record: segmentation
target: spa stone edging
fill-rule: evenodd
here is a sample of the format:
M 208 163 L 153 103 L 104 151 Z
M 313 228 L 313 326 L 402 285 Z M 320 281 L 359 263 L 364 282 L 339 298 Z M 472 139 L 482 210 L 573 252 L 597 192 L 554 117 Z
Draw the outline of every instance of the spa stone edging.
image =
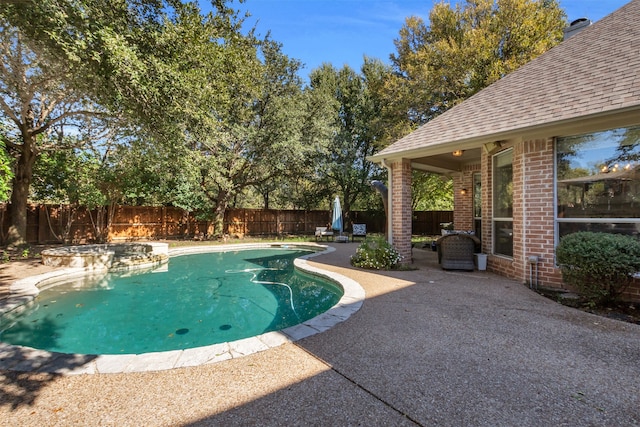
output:
M 43 265 L 58 267 L 82 268 L 93 269 L 126 269 L 144 267 L 150 265 L 162 264 L 168 261 L 168 244 L 156 242 L 143 242 L 139 243 L 116 243 L 61 247 L 43 250 L 41 254 Z
M 74 246 L 69 246 L 44 250 L 41 254 L 43 265 L 60 268 L 54 271 L 16 281 L 9 285 L 9 297 L 0 301 L 0 316 L 19 313 L 23 309 L 27 308 L 42 289 L 61 280 L 92 278 L 96 275 L 102 276 L 111 271 L 126 271 L 157 267 L 168 262 L 168 244 L 156 242 L 105 244 Z
M 245 244 L 214 246 L 197 246 L 171 249 L 168 253 L 169 257 L 189 254 L 278 247 L 314 249 L 316 252 L 294 260 L 294 265 L 305 272 L 332 280 L 342 286 L 344 293 L 339 302 L 327 311 L 302 323 L 285 329 L 235 341 L 190 349 L 130 355 L 88 355 L 56 353 L 20 346 L 16 346 L 0 342 L 0 369 L 19 371 L 33 371 L 63 374 L 84 374 L 156 371 L 214 363 L 255 353 L 299 340 L 324 331 L 346 320 L 361 308 L 365 297 L 364 289 L 355 281 L 337 273 L 327 271 L 308 265 L 307 259 L 335 251 L 333 247 L 313 244 L 264 244 Z M 69 275 L 80 277 L 87 274 L 92 269 L 82 268 L 67 268 L 14 282 L 11 289 L 23 294 L 15 296 L 15 304 L 23 305 L 34 298 L 43 284 L 70 277 Z M 6 312 L 5 307 L 0 306 L 0 315 Z

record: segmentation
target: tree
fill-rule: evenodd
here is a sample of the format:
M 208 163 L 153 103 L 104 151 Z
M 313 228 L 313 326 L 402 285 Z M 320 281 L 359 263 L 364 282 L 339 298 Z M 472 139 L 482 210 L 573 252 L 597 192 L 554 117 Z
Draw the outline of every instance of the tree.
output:
M 258 141 L 263 133 L 256 115 L 263 88 L 262 72 L 266 72 L 257 56 L 258 43 L 252 33 L 246 36 L 240 34 L 241 19 L 222 1 L 214 1 L 215 13 L 202 15 L 195 2 L 185 3 L 175 0 L 129 0 L 115 3 L 107 0 L 68 2 L 43 0 L 34 4 L 17 4 L 3 5 L 0 12 L 41 44 L 73 73 L 74 83 L 85 89 L 90 96 L 114 114 L 124 117 L 144 134 L 148 142 L 161 145 L 168 158 L 180 159 L 180 164 L 191 170 L 178 173 L 181 204 L 192 207 L 211 208 L 216 218 L 222 218 L 228 201 L 245 186 L 256 184 L 265 178 L 264 171 L 247 166 L 257 158 L 271 159 L 264 154 L 268 140 Z M 268 52 L 274 47 L 265 41 L 262 45 L 265 59 L 279 57 Z M 281 158 L 286 152 L 280 149 L 273 158 Z M 291 66 L 296 74 L 298 65 L 292 62 Z
M 389 81 L 387 91 L 394 94 L 395 108 L 390 110 L 391 122 L 408 124 L 413 128 L 428 121 L 548 50 L 561 41 L 566 24 L 565 15 L 556 0 L 467 0 L 452 7 L 449 3 L 437 3 L 429 14 L 430 25 L 426 26 L 423 20 L 417 17 L 408 17 L 400 33 L 400 37 L 395 42 L 397 53 L 391 56 L 396 77 Z
M 261 51 L 263 59 L 262 88 L 260 97 L 256 100 L 255 113 L 257 131 L 255 135 L 256 141 L 256 153 L 252 162 L 257 174 L 264 178 L 253 185 L 263 197 L 265 210 L 269 208 L 270 195 L 290 179 L 303 172 L 303 165 L 311 147 L 300 144 L 302 129 L 301 125 L 303 110 L 302 83 L 298 75 L 301 65 L 299 61 L 289 58 L 282 53 L 282 45 L 266 38 L 261 44 Z
M 140 174 L 130 181 L 139 183 L 137 191 L 141 200 L 148 200 L 142 187 L 155 176 L 161 179 L 156 185 L 156 193 L 164 193 L 156 202 L 173 204 L 189 211 L 195 211 L 201 219 L 212 220 L 209 235 L 222 235 L 224 214 L 229 205 L 249 191 L 258 190 L 266 200 L 279 184 L 297 171 L 308 148 L 298 147 L 302 123 L 302 86 L 298 74 L 300 63 L 282 54 L 281 45 L 269 39 L 259 40 L 251 34 L 246 36 L 237 35 L 226 42 L 222 53 L 217 52 L 218 46 L 207 41 L 210 37 L 197 37 L 203 42 L 200 48 L 191 47 L 202 76 L 195 76 L 191 84 L 201 86 L 196 95 L 201 123 L 186 122 L 182 134 L 170 139 L 152 135 L 132 146 L 138 154 L 131 156 L 124 153 L 119 160 L 140 171 L 152 169 L 154 173 Z M 210 31 L 195 20 L 190 20 L 191 33 Z M 139 163 L 141 153 L 145 153 L 145 165 Z
M 427 173 L 420 171 L 413 171 L 412 178 L 412 204 L 413 210 L 453 210 L 453 179 L 431 173 Z
M 32 196 L 40 202 L 61 204 L 59 211 L 68 210 L 67 218 L 60 217 L 62 233 L 57 239 L 66 242 L 70 239 L 69 231 L 78 211 L 85 206 L 92 222 L 95 240 L 102 243 L 107 240 L 116 205 L 126 200 L 132 202 L 158 193 L 149 187 L 161 182 L 146 166 L 152 168 L 160 166 L 149 154 L 137 149 L 137 140 L 124 124 L 116 120 L 108 120 L 101 123 L 107 130 L 89 144 L 78 141 L 79 135 L 69 135 L 64 137 L 67 146 L 76 148 L 65 150 L 56 150 L 40 153 L 34 167 L 34 182 L 32 188 Z M 139 163 L 131 162 L 134 157 Z
M 310 83 L 304 88 L 301 108 L 303 112 L 301 119 L 301 129 L 299 147 L 303 147 L 305 152 L 297 166 L 297 173 L 292 175 L 284 186 L 288 191 L 288 198 L 293 206 L 309 210 L 321 208 L 329 208 L 329 204 L 332 199 L 333 190 L 326 180 L 326 162 L 330 155 L 329 143 L 337 132 L 337 123 L 335 117 L 339 105 L 331 89 L 333 73 L 320 73 L 315 69 L 310 76 Z
M 239 34 L 241 21 L 237 19 L 236 12 L 226 6 L 223 0 L 212 0 L 215 12 L 202 16 L 196 2 L 184 3 L 178 0 L 84 0 L 74 1 L 40 0 L 36 2 L 18 2 L 14 4 L 2 4 L 0 12 L 31 39 L 45 46 L 48 52 L 74 73 L 75 83 L 82 83 L 92 99 L 111 111 L 119 112 L 150 133 L 165 139 L 180 140 L 185 132 L 197 133 L 215 130 L 215 120 L 209 112 L 230 101 L 223 98 L 229 93 L 221 89 L 214 105 L 210 104 L 212 96 L 226 81 L 215 81 L 224 71 L 225 65 L 233 61 L 234 54 L 227 48 Z
M 213 210 L 214 234 L 221 234 L 224 214 L 230 202 L 238 195 L 252 187 L 268 197 L 276 182 L 295 173 L 307 150 L 299 145 L 301 126 L 301 82 L 297 74 L 301 64 L 281 53 L 281 45 L 267 39 L 255 44 L 263 61 L 259 61 L 256 48 L 235 71 L 227 76 L 229 96 L 233 101 L 228 109 L 220 113 L 219 127 L 222 140 L 206 146 L 201 146 L 195 155 L 200 165 L 202 194 Z M 245 43 L 253 42 L 250 37 Z M 243 52 L 251 52 L 247 47 Z
M 56 216 L 60 234 L 56 234 L 51 222 L 53 215 L 48 206 L 45 205 L 50 228 L 54 235 L 60 242 L 67 243 L 72 242 L 71 229 L 81 207 L 88 207 L 87 213 L 92 220 L 94 235 L 98 242 L 105 242 L 108 235 L 109 220 L 105 222 L 104 218 L 108 210 L 107 206 L 113 207 L 109 200 L 109 193 L 105 191 L 110 180 L 105 158 L 94 151 L 85 149 L 83 150 L 64 150 L 45 153 L 39 156 L 34 166 L 34 180 L 32 192 L 35 199 L 46 204 L 59 204 Z M 92 210 L 96 210 L 95 216 Z M 120 200 L 116 198 L 114 202 Z
M 71 148 L 64 137 L 64 129 L 73 126 L 79 134 L 90 135 L 94 130 L 90 123 L 90 117 L 99 113 L 94 104 L 90 103 L 84 94 L 68 83 L 71 79 L 67 69 L 47 56 L 39 47 L 25 39 L 17 29 L 2 21 L 0 25 L 0 44 L 2 59 L 0 67 L 0 117 L 4 131 L 1 136 L 7 156 L 14 159 L 13 181 L 11 195 L 11 219 L 7 243 L 16 244 L 26 243 L 26 214 L 30 187 L 33 177 L 33 166 L 39 154 L 46 151 Z
M 57 240 L 68 244 L 71 240 L 71 228 L 76 218 L 82 189 L 79 184 L 84 171 L 80 169 L 81 162 L 79 156 L 76 156 L 73 150 L 66 150 L 54 152 L 45 152 L 38 157 L 34 165 L 34 179 L 31 190 L 33 198 L 40 203 L 44 203 L 50 230 Z M 55 215 L 60 233 L 56 234 L 51 217 Z M 48 205 L 58 204 L 57 214 L 53 215 Z
M 543 53 L 561 41 L 566 23 L 564 14 L 556 0 L 467 0 L 453 5 L 444 2 L 436 3 L 429 15 L 429 26 L 420 18 L 414 16 L 407 18 L 395 43 L 397 52 L 391 56 L 393 72 L 379 91 L 386 101 L 379 116 L 389 137 L 383 139 L 385 145 L 402 137 L 421 125 L 454 106 Z M 453 198 L 440 191 L 451 187 L 434 185 L 440 183 L 439 178 L 414 174 L 413 190 L 416 207 L 426 207 L 447 206 Z M 433 194 L 441 194 L 441 203 L 434 204 Z
M 342 197 L 346 223 L 349 219 L 349 213 L 357 200 L 367 193 L 371 193 L 370 181 L 380 172 L 375 165 L 366 159 L 380 147 L 379 140 L 383 129 L 376 120 L 382 104 L 381 100 L 376 97 L 376 92 L 369 90 L 369 85 L 379 84 L 380 80 L 386 75 L 384 65 L 378 61 L 366 60 L 360 75 L 346 65 L 339 71 L 329 64 L 325 64 L 311 73 L 310 84 L 313 91 L 318 93 L 318 97 L 331 99 L 333 108 L 331 114 L 333 131 L 324 145 L 323 158 L 318 160 L 321 166 L 318 170 L 327 191 L 326 195 L 329 200 L 337 193 Z

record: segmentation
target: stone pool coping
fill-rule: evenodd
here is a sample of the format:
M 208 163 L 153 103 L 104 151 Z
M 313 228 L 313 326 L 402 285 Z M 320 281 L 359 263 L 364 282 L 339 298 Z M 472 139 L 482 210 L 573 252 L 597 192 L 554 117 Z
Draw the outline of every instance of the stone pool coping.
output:
M 340 274 L 311 266 L 306 262 L 309 258 L 333 252 L 335 248 L 326 245 L 308 244 L 257 243 L 214 246 L 192 246 L 169 249 L 169 257 L 198 253 L 221 252 L 277 247 L 286 248 L 305 248 L 317 251 L 294 260 L 295 267 L 305 272 L 325 278 L 337 283 L 344 289 L 344 294 L 338 303 L 327 311 L 302 323 L 285 329 L 235 341 L 188 349 L 139 354 L 113 355 L 90 355 L 59 353 L 8 344 L 0 342 L 0 369 L 19 371 L 31 371 L 62 374 L 86 374 L 157 371 L 208 364 L 241 357 L 289 343 L 323 332 L 344 321 L 361 308 L 365 297 L 365 291 L 357 282 Z M 84 276 L 92 273 L 94 269 L 80 268 L 65 268 L 14 282 L 10 287 L 11 297 L 0 303 L 0 316 L 27 304 L 38 294 L 38 287 L 64 279 Z

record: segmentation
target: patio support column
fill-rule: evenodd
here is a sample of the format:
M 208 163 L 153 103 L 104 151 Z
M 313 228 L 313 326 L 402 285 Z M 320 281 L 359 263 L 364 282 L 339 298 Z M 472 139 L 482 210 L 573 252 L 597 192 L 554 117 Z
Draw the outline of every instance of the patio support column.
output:
M 412 259 L 411 245 L 412 227 L 412 212 L 411 179 L 412 173 L 410 159 L 400 159 L 391 163 L 390 167 L 391 177 L 390 181 L 391 185 L 390 193 L 391 199 L 390 209 L 392 220 L 392 239 L 391 243 L 403 258 L 402 263 L 411 263 Z

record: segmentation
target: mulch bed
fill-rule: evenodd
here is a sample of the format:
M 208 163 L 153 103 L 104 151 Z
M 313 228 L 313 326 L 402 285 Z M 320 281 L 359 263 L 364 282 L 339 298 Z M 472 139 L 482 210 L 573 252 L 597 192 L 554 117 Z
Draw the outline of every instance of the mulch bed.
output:
M 576 294 L 562 290 L 541 288 L 536 291 L 542 295 L 561 304 L 594 314 L 609 318 L 636 324 L 640 324 L 640 303 L 628 302 L 617 302 L 601 307 L 594 307 L 585 299 Z

